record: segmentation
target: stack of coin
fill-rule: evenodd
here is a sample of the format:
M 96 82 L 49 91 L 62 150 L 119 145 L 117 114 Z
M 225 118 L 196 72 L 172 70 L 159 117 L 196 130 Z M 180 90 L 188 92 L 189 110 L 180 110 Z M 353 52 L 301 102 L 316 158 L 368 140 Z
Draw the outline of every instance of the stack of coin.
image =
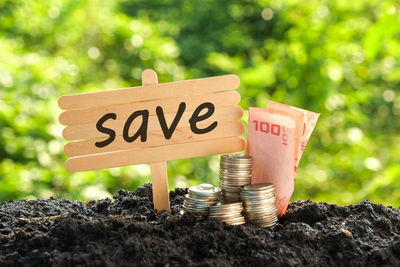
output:
M 188 192 L 185 196 L 183 204 L 183 211 L 186 212 L 192 213 L 195 217 L 200 218 L 207 216 L 209 211 L 208 208 L 214 205 L 219 201 L 220 197 L 221 189 L 210 184 L 201 184 L 197 186 L 190 187 Z
M 210 209 L 209 218 L 213 218 L 231 225 L 241 225 L 245 223 L 245 218 L 242 216 L 243 206 L 242 202 L 236 202 L 238 203 L 224 204 L 218 203 L 217 205 L 213 206 L 210 207 Z
M 251 223 L 258 225 L 262 227 L 271 227 L 275 225 L 277 221 L 277 210 L 275 202 L 274 188 L 273 184 L 265 183 L 263 184 L 254 184 L 248 185 L 243 187 L 240 194 L 242 200 L 244 204 L 246 220 Z
M 240 198 L 240 187 L 251 183 L 252 169 L 252 159 L 250 156 L 243 154 L 232 154 L 228 155 L 222 155 L 220 165 L 220 184 L 222 192 L 223 202 L 226 203 L 233 203 L 241 201 Z

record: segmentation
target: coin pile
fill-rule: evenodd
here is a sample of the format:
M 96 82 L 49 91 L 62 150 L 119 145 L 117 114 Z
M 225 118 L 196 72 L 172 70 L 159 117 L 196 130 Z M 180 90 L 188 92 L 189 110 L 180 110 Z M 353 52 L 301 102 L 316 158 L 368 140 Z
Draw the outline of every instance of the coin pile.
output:
M 224 204 L 218 203 L 217 205 L 213 206 L 210 207 L 210 211 L 209 218 L 213 218 L 231 225 L 241 225 L 245 223 L 245 219 L 242 214 L 243 209 L 243 205 L 241 201 L 236 203 Z
M 184 212 L 188 212 L 193 214 L 196 218 L 202 218 L 208 215 L 209 207 L 215 205 L 219 201 L 220 197 L 221 189 L 210 184 L 201 184 L 197 186 L 190 187 L 187 194 L 185 196 L 183 204 L 183 208 Z
M 271 227 L 275 225 L 277 221 L 277 209 L 275 203 L 274 187 L 273 184 L 265 183 L 263 184 L 254 184 L 248 185 L 243 187 L 240 194 L 242 200 L 244 204 L 245 214 L 246 220 L 251 223 L 258 225 L 262 227 Z
M 222 155 L 220 165 L 220 184 L 222 192 L 222 197 L 223 203 L 233 203 L 241 201 L 240 198 L 240 187 L 251 183 L 252 169 L 252 159 L 250 156 L 243 154 L 232 154 L 228 155 Z

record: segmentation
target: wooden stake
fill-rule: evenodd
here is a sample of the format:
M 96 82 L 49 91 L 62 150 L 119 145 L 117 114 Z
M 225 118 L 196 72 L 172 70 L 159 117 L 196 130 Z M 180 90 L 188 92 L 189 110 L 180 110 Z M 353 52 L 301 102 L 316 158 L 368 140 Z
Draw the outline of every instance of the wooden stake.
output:
M 165 210 L 170 213 L 171 213 L 169 197 L 168 179 L 166 162 L 151 163 L 152 184 L 152 188 L 154 209 L 159 213 L 163 210 Z M 146 69 L 142 74 L 142 86 L 151 85 L 158 85 L 158 80 L 157 75 L 155 71 L 150 69 Z

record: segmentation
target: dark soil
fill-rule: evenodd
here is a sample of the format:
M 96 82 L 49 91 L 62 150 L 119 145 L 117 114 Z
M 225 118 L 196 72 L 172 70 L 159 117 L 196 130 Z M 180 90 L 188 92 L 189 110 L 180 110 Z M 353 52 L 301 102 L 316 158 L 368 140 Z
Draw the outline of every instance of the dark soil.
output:
M 364 201 L 360 204 L 343 207 L 324 203 L 314 203 L 310 201 L 300 201 L 291 203 L 286 214 L 274 229 L 264 229 L 248 224 L 241 226 L 231 226 L 211 220 L 196 221 L 192 216 L 179 214 L 186 189 L 177 189 L 170 193 L 171 198 L 172 214 L 163 213 L 157 216 L 152 209 L 151 185 L 146 185 L 133 192 L 122 190 L 112 200 L 108 199 L 98 201 L 82 202 L 57 199 L 30 201 L 12 201 L 0 203 L 0 266 L 75 266 L 79 265 L 98 266 L 146 266 L 151 265 L 166 266 L 295 266 L 307 265 L 315 266 L 400 266 L 400 210 Z

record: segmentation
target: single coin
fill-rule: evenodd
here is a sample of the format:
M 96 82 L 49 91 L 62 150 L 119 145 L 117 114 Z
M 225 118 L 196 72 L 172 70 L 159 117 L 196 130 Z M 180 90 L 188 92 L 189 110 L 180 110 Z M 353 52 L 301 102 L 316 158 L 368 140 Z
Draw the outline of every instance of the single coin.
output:
M 210 184 L 202 184 L 198 186 L 194 186 L 189 188 L 189 192 L 197 195 L 212 194 L 217 194 L 221 189 Z
M 263 183 L 259 184 L 253 184 L 243 187 L 243 190 L 248 191 L 257 191 L 270 189 L 274 187 L 273 184 L 269 183 Z
M 252 160 L 252 157 L 248 155 L 242 153 L 239 153 L 235 154 L 225 154 L 221 156 L 221 160 Z

